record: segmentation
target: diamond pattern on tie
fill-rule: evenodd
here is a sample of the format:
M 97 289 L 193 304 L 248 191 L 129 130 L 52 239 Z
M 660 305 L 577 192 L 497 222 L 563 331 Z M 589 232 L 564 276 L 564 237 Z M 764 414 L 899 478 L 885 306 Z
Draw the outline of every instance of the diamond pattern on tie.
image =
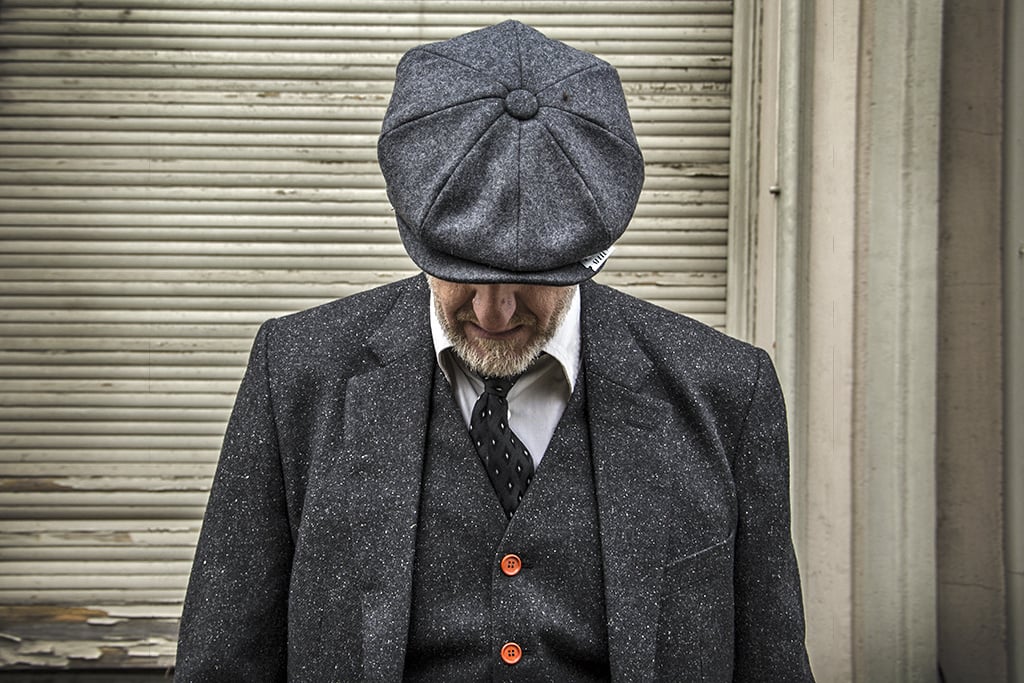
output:
M 470 435 L 506 515 L 511 518 L 523 496 L 533 476 L 534 468 L 530 454 L 508 425 L 508 411 L 507 394 L 516 380 L 508 378 L 484 378 L 485 388 L 474 407 L 470 427 Z

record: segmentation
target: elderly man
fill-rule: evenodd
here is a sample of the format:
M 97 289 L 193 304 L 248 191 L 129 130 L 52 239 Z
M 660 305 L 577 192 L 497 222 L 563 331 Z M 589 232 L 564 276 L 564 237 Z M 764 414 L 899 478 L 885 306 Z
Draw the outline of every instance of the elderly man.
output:
M 403 57 L 379 142 L 379 157 L 404 246 L 426 274 L 266 323 L 258 334 L 230 423 L 198 547 L 181 626 L 176 678 L 183 681 L 540 680 L 809 681 L 799 580 L 790 538 L 785 410 L 772 364 L 765 353 L 691 320 L 590 282 L 632 216 L 643 180 L 643 166 L 617 75 L 610 65 L 512 21 L 413 50 Z

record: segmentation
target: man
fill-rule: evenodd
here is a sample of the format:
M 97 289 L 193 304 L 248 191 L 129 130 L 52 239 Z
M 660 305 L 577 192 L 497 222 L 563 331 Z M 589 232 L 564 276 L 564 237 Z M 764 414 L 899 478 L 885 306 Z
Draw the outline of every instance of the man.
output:
M 643 182 L 643 165 L 614 68 L 515 22 L 506 23 L 412 50 L 402 59 L 377 150 L 404 245 L 423 275 L 264 324 L 258 334 L 230 423 L 198 547 L 181 626 L 177 675 L 183 681 L 518 680 L 811 681 L 804 645 L 800 587 L 789 532 L 786 428 L 782 398 L 768 355 L 695 322 L 590 282 L 631 218 Z

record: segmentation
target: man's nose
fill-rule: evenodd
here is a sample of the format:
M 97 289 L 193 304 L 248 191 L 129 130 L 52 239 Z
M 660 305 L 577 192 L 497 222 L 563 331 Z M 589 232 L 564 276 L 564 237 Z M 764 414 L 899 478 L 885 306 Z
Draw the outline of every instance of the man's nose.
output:
M 484 330 L 491 332 L 500 332 L 505 331 L 517 308 L 516 293 L 514 286 L 502 284 L 477 285 L 472 304 L 478 323 Z

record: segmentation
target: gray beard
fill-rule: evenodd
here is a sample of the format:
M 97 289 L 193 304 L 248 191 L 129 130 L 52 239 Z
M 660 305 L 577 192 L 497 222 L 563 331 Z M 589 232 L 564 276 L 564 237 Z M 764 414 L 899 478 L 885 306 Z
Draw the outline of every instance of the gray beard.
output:
M 546 327 L 536 329 L 537 334 L 526 346 L 517 349 L 512 342 L 503 340 L 479 340 L 472 344 L 466 336 L 462 328 L 451 324 L 441 308 L 439 299 L 435 297 L 435 310 L 441 326 L 459 359 L 471 370 L 482 377 L 516 377 L 527 371 L 554 335 L 563 321 L 568 310 L 574 291 L 570 289 L 553 313 Z

